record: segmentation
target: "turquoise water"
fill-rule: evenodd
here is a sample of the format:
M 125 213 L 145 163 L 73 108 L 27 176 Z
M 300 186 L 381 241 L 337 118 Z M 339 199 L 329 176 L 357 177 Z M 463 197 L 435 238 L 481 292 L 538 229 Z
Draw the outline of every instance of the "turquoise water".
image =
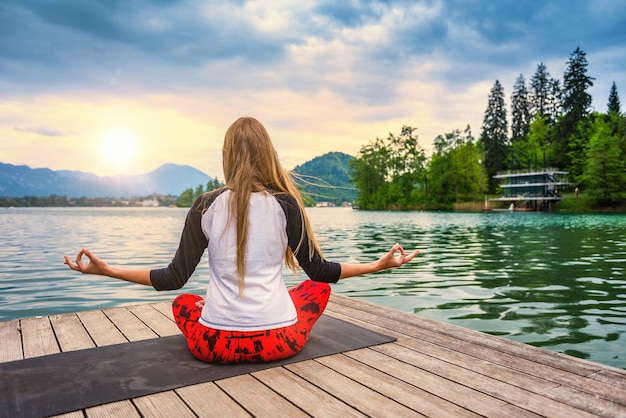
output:
M 339 261 L 373 261 L 397 241 L 408 249 L 417 248 L 422 252 L 414 262 L 400 269 L 349 279 L 332 286 L 335 292 L 413 313 L 620 368 L 626 368 L 626 215 L 515 213 L 366 212 L 341 208 L 311 208 L 308 212 L 327 258 Z M 205 259 L 183 290 L 171 292 L 156 292 L 150 288 L 96 276 L 84 276 L 71 271 L 63 265 L 63 254 L 73 255 L 82 247 L 88 247 L 111 264 L 129 267 L 152 268 L 167 265 L 176 249 L 187 210 L 159 208 L 50 208 L 32 209 L 0 209 L 0 320 L 101 308 L 145 302 L 170 300 L 180 292 L 204 293 L 208 274 Z M 286 281 L 290 286 L 303 278 L 302 273 L 296 279 L 286 270 Z

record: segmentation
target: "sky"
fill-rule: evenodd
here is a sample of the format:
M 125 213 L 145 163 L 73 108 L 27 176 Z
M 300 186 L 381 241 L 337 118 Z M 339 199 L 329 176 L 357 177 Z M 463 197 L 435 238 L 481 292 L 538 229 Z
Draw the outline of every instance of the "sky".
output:
M 542 62 L 552 77 L 562 79 L 570 55 L 579 46 L 586 54 L 589 76 L 594 77 L 593 109 L 605 113 L 612 82 L 616 83 L 622 104 L 626 102 L 626 2 L 621 0 L 376 0 L 282 0 L 235 1 L 175 0 L 1 0 L 0 11 L 0 163 L 83 171 L 103 176 L 147 173 L 166 163 L 185 164 L 222 179 L 221 150 L 225 129 L 240 116 L 254 116 L 266 126 L 285 168 L 291 169 L 327 152 L 338 151 L 356 156 L 361 148 L 377 138 L 399 133 L 404 124 L 417 128 L 420 144 L 429 154 L 435 136 L 470 126 L 473 135 L 478 138 L 491 87 L 497 79 L 503 85 L 507 102 L 520 73 L 528 82 Z

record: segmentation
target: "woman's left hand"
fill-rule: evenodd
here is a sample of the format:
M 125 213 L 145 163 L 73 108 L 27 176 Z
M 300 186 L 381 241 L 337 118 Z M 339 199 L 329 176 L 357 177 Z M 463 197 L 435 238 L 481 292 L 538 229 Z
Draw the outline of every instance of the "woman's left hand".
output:
M 75 262 L 72 262 L 66 254 L 64 257 L 65 261 L 64 264 L 68 265 L 70 269 L 80 272 L 84 274 L 91 274 L 106 275 L 110 272 L 110 268 L 107 263 L 97 257 L 87 249 L 81 249 L 77 255 Z M 89 260 L 88 264 L 84 264 L 82 260 L 84 254 Z

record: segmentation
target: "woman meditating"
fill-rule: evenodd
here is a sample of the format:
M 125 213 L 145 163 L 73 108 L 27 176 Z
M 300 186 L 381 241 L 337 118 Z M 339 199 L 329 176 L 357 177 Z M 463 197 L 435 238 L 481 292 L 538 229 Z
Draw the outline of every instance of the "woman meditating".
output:
M 299 193 L 288 172 L 281 165 L 266 129 L 255 118 L 243 117 L 233 123 L 226 132 L 223 147 L 223 166 L 226 184 L 223 188 L 206 193 L 197 199 L 187 214 L 178 249 L 170 264 L 164 268 L 149 270 L 124 269 L 112 267 L 86 249 L 79 250 L 74 262 L 66 255 L 65 262 L 71 269 L 86 274 L 97 274 L 154 287 L 158 290 L 173 290 L 182 288 L 194 271 L 206 249 L 208 253 L 210 278 L 205 297 L 183 293 L 175 298 L 172 305 L 175 321 L 187 340 L 190 351 L 198 359 L 212 363 L 269 362 L 291 357 L 302 350 L 314 325 L 325 309 L 331 293 L 329 284 L 345 278 L 401 266 L 414 258 L 418 251 L 407 254 L 398 243 L 377 261 L 369 263 L 338 263 L 325 260 L 315 239 Z M 283 261 L 295 272 L 300 266 L 309 278 L 292 289 L 287 289 L 282 276 Z

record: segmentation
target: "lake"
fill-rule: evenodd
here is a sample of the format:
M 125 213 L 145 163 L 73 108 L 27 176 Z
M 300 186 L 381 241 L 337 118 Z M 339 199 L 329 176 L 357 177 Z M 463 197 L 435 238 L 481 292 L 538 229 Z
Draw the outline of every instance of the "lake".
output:
M 348 279 L 332 286 L 334 292 L 525 343 L 620 368 L 626 367 L 626 214 L 560 214 L 538 213 L 369 212 L 342 208 L 309 208 L 308 212 L 326 258 L 336 261 L 374 261 L 398 241 L 408 249 L 418 248 L 422 252 L 412 263 L 399 269 Z M 170 300 L 182 291 L 204 295 L 208 274 L 206 257 L 183 290 L 171 292 L 157 292 L 150 288 L 98 276 L 85 276 L 69 270 L 63 263 L 64 253 L 73 257 L 80 248 L 87 247 L 112 265 L 143 268 L 161 267 L 169 262 L 176 249 L 187 210 L 166 208 L 0 208 L 0 320 L 71 312 L 147 302 Z M 295 277 L 286 269 L 286 283 L 291 286 L 304 278 L 303 272 Z

